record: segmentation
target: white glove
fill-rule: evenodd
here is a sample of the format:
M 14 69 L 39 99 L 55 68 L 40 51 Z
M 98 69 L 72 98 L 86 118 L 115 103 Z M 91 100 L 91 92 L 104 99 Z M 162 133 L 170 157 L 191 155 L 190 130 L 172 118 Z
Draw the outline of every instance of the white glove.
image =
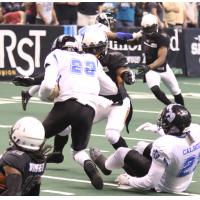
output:
M 129 177 L 131 177 L 127 174 L 122 174 L 118 176 L 115 181 L 118 185 L 129 185 Z
M 149 123 L 151 122 L 147 122 L 139 126 L 136 130 L 138 132 L 142 130 L 149 131 L 159 134 L 161 136 L 165 135 L 165 134 L 162 128 L 159 127 L 155 124 Z
M 135 32 L 132 34 L 133 38 L 133 40 L 138 39 L 142 37 L 142 31 L 141 30 L 137 32 Z

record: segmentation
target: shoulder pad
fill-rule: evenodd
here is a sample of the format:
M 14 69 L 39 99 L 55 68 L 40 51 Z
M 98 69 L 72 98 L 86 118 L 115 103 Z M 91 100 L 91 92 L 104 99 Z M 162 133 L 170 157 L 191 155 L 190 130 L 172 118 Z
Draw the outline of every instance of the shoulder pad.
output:
M 128 62 L 127 59 L 122 53 L 118 52 L 112 52 L 107 54 L 109 54 L 109 61 L 112 66 L 117 67 L 126 67 L 128 66 Z

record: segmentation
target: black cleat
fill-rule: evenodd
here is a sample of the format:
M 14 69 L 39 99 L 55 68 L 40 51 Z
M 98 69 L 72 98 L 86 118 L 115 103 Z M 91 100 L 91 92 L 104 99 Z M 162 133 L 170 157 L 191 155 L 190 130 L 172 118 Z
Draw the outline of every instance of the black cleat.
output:
M 60 152 L 53 152 L 49 154 L 48 153 L 46 160 L 47 163 L 62 163 L 64 159 L 64 157 L 62 153 Z
M 28 102 L 31 97 L 31 96 L 28 92 L 24 91 L 21 91 L 22 105 L 24 111 L 26 111 L 26 109 Z
M 101 177 L 100 173 L 98 171 L 94 162 L 91 161 L 93 160 L 86 160 L 84 163 L 84 170 L 89 178 L 91 182 L 91 183 L 96 189 L 101 190 L 103 187 L 103 179 Z
M 109 175 L 113 172 L 110 170 L 106 169 L 105 164 L 106 158 L 101 152 L 98 148 L 94 147 L 92 147 L 92 149 L 91 147 L 89 151 L 90 155 L 90 156 L 93 161 L 100 169 L 103 173 L 105 175 Z

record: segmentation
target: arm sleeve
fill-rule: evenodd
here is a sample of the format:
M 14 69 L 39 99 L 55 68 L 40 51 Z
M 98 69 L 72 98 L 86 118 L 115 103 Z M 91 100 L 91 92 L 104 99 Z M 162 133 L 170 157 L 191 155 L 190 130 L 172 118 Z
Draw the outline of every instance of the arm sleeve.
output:
M 100 88 L 100 94 L 105 95 L 114 95 L 118 93 L 118 89 L 116 85 L 108 75 L 106 75 L 106 74 L 103 70 L 102 66 L 98 60 L 98 70 L 99 68 L 98 72 L 100 85 L 101 90 Z
M 1 192 L 1 196 L 17 196 L 21 195 L 21 191 L 22 179 L 21 175 L 17 174 L 8 174 L 10 175 L 6 176 L 6 184 L 7 188 L 2 194 Z
M 54 55 L 52 51 L 52 54 L 48 55 L 45 61 L 45 66 L 48 66 L 45 69 L 45 71 L 44 80 L 42 81 L 38 95 L 40 99 L 44 101 L 48 101 L 48 98 L 53 88 L 54 88 L 57 83 L 58 73 L 58 66 L 57 68 L 58 62 L 58 58 L 57 60 L 55 53 Z
M 155 187 L 159 182 L 162 176 L 165 171 L 165 166 L 159 162 L 153 160 L 150 168 L 148 174 L 143 177 L 139 178 L 135 177 L 129 177 L 129 185 L 133 187 L 134 188 L 138 189 L 149 190 Z

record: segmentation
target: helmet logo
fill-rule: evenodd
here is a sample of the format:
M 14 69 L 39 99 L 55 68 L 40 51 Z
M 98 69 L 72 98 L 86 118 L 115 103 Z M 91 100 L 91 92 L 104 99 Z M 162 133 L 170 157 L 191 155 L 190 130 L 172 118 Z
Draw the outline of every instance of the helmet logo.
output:
M 176 116 L 174 112 L 172 111 L 172 107 L 173 105 L 172 104 L 167 107 L 166 119 L 169 120 L 167 121 L 171 123 L 175 118 Z

